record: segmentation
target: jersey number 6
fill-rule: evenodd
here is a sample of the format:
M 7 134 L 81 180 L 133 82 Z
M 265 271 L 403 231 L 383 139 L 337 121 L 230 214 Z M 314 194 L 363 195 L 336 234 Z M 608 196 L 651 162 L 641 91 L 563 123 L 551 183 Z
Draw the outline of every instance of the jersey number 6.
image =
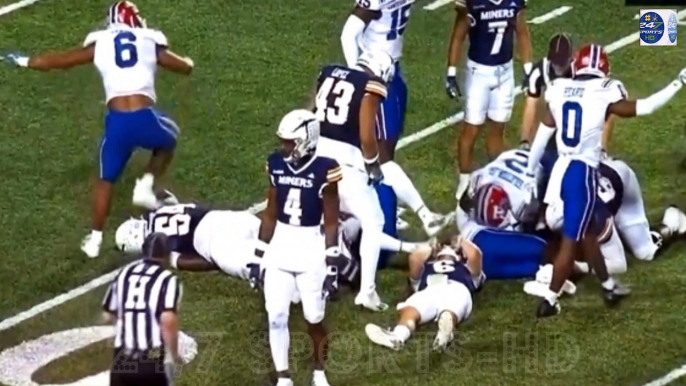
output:
M 138 61 L 137 49 L 135 44 L 136 38 L 135 34 L 128 31 L 118 33 L 114 39 L 114 53 L 116 65 L 120 68 L 129 68 L 135 66 Z

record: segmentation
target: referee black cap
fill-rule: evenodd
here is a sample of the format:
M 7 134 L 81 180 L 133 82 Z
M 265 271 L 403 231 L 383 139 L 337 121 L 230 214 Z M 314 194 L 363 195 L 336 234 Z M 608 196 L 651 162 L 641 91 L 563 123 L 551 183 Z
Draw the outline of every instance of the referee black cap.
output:
M 560 33 L 551 37 L 549 44 L 547 58 L 552 65 L 558 69 L 565 69 L 570 66 L 573 55 L 573 46 L 571 38 L 567 33 Z
M 158 232 L 148 235 L 144 241 L 142 249 L 143 255 L 144 258 L 153 259 L 165 259 L 169 256 L 171 252 L 168 238 L 165 234 Z

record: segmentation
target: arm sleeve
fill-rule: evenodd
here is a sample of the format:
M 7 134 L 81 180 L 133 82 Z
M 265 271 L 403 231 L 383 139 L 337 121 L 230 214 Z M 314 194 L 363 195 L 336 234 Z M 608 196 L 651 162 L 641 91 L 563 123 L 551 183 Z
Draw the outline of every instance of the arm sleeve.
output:
M 359 35 L 363 32 L 366 27 L 365 22 L 355 15 L 351 14 L 348 18 L 343 28 L 340 38 L 345 59 L 349 68 L 355 65 L 359 56 L 359 49 L 357 41 Z
M 527 166 L 527 173 L 534 174 L 545 151 L 545 149 L 550 139 L 555 131 L 555 127 L 549 127 L 542 123 L 541 123 L 538 128 L 531 148 Z

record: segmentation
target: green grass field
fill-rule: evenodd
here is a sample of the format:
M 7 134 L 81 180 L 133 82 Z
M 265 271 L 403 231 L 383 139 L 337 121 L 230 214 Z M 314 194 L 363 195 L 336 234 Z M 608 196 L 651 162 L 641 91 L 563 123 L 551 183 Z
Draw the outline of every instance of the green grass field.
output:
M 330 328 L 334 331 L 328 380 L 334 385 L 396 386 L 426 383 L 432 385 L 642 385 L 684 364 L 683 305 L 686 301 L 682 268 L 686 248 L 676 244 L 659 260 L 650 264 L 631 261 L 626 280 L 634 287 L 633 297 L 616 310 L 605 310 L 593 280 L 582 281 L 578 295 L 563 302 L 563 315 L 540 323 L 533 314 L 538 300 L 524 295 L 518 282 L 490 282 L 478 297 L 472 319 L 460 331 L 459 340 L 445 356 L 429 354 L 433 327 L 398 354 L 369 345 L 363 332 L 365 323 L 393 323 L 395 312 L 376 314 L 352 307 L 352 297 L 331 305 L 327 311 Z M 353 1 L 285 0 L 200 1 L 150 0 L 138 4 L 149 24 L 165 31 L 174 50 L 194 58 L 197 71 L 188 79 L 162 73 L 157 86 L 161 105 L 182 127 L 182 139 L 167 183 L 180 197 L 242 209 L 264 198 L 263 159 L 276 144 L 273 134 L 282 115 L 306 101 L 319 66 L 342 59 L 338 35 Z M 97 260 L 86 259 L 79 250 L 80 239 L 88 232 L 90 211 L 89 186 L 97 171 L 96 157 L 104 110 L 100 79 L 93 67 L 47 74 L 9 68 L 0 68 L 0 104 L 3 110 L 0 172 L 1 250 L 5 254 L 0 276 L 0 318 L 7 319 L 123 265 L 122 257 L 112 250 L 114 228 L 132 212 L 130 201 L 134 178 L 141 173 L 148 155 L 135 155 L 119 185 L 106 236 L 105 252 Z M 218 274 L 181 274 L 186 290 L 181 314 L 183 331 L 199 343 L 198 357 L 183 369 L 178 386 L 255 385 L 265 380 L 270 364 L 261 299 L 245 284 Z M 107 329 L 96 328 L 103 286 L 0 332 L 0 381 L 8 386 L 59 384 L 101 386 L 111 356 Z M 686 154 L 683 135 L 686 98 L 680 96 L 652 117 L 618 122 L 610 152 L 628 161 L 639 175 L 649 216 L 658 221 L 665 205 L 684 203 L 686 176 L 677 170 L 678 161 Z M 421 8 L 428 2 L 418 0 L 407 28 L 403 69 L 411 93 L 405 135 L 416 132 L 460 110 L 444 96 L 443 83 L 446 50 L 454 13 L 449 5 L 430 12 Z M 50 0 L 1 16 L 0 48 L 33 53 L 76 46 L 102 21 L 107 1 Z M 531 27 L 536 53 L 543 54 L 547 40 L 554 32 L 568 31 L 580 42 L 611 43 L 637 31 L 636 12 L 617 0 L 568 2 L 541 0 L 530 2 L 529 19 L 568 4 L 575 8 L 561 17 Z M 400 150 L 398 157 L 431 207 L 446 213 L 454 207 L 453 142 L 456 130 L 451 127 Z M 646 96 L 668 83 L 684 65 L 685 47 L 640 47 L 636 41 L 611 53 L 612 75 L 623 81 L 631 95 Z M 292 312 L 293 366 L 299 386 L 310 377 L 300 311 Z M 388 270 L 380 274 L 380 294 L 393 304 L 401 298 L 405 282 L 401 272 Z M 511 144 L 516 143 L 522 106 L 519 102 L 507 133 Z M 50 355 L 50 347 L 72 352 L 67 356 Z M 41 338 L 33 349 L 12 347 Z M 80 330 L 44 337 L 76 328 Z

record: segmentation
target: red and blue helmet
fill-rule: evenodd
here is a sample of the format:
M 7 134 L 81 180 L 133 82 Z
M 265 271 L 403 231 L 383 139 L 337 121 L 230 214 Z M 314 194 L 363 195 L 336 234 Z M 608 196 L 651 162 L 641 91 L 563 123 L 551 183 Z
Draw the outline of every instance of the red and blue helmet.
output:
M 122 24 L 134 28 L 146 28 L 146 22 L 140 15 L 137 7 L 133 2 L 127 1 L 119 1 L 110 6 L 109 9 L 107 19 L 107 25 Z

